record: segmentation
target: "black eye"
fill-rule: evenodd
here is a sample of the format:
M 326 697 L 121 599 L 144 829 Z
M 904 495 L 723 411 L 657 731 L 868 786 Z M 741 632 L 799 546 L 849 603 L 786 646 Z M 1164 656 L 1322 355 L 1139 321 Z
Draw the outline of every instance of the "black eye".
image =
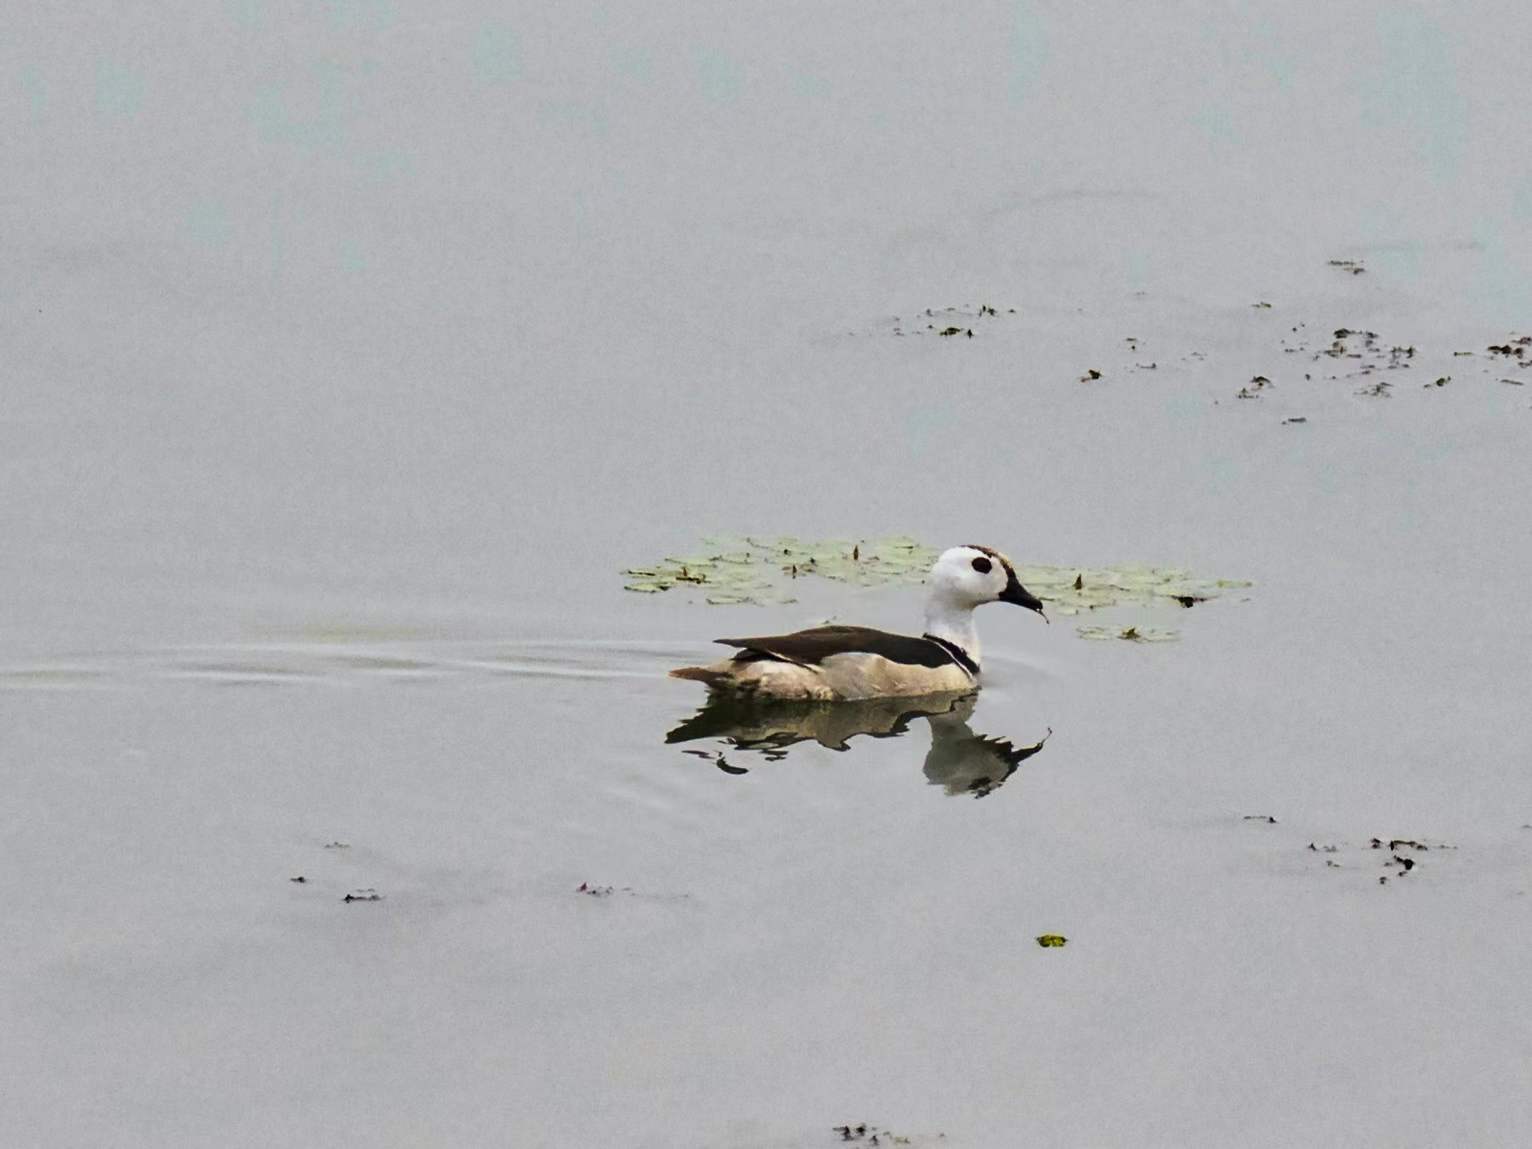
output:
M 990 558 L 982 557 L 975 557 L 972 561 L 972 566 L 974 570 L 980 573 L 989 573 L 993 567 Z

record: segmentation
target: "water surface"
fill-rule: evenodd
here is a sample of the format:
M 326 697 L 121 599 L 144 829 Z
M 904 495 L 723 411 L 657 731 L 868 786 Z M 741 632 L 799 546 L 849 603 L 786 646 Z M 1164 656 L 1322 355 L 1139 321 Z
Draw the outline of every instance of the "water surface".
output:
M 1526 186 L 1517 7 L 1480 15 L 1362 3 L 1234 20 L 1123 9 L 842 12 L 661 6 L 634 20 L 595 6 L 417 15 L 391 5 L 175 5 L 148 22 L 50 15 L 12 37 L 0 313 L 8 359 L 0 400 L 0 716 L 4 740 L 3 1125 L 27 1145 L 823 1145 L 849 1120 L 948 1145 L 1525 1144 L 1526 903 L 1532 867 L 1522 492 L 1532 481 L 1532 373 L 1510 343 L 1528 331 Z M 665 671 L 712 656 L 711 638 L 837 621 L 918 630 L 920 588 L 804 582 L 794 603 L 709 607 L 694 593 L 626 593 L 621 570 L 728 532 L 996 545 L 1024 564 L 1162 564 L 1255 583 L 1247 592 L 1065 620 L 984 609 L 985 689 L 956 710 L 820 720 L 802 739 L 776 715 L 671 743 L 703 696 Z M 1173 643 L 1082 642 L 1075 623 L 1174 629 Z

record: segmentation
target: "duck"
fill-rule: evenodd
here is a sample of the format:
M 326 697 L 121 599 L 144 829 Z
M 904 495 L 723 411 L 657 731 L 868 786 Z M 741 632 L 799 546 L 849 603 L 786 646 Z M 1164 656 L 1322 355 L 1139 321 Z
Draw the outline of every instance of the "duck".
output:
M 1023 587 L 1009 558 L 994 548 L 974 544 L 949 548 L 939 555 L 929 573 L 924 632 L 918 638 L 860 626 L 826 625 L 781 635 L 716 639 L 719 644 L 736 648 L 738 653 L 711 665 L 671 669 L 670 677 L 703 682 L 710 692 L 795 700 L 848 701 L 971 692 L 981 684 L 981 651 L 972 613 L 977 607 L 994 601 L 1019 605 L 1047 619 L 1042 602 Z

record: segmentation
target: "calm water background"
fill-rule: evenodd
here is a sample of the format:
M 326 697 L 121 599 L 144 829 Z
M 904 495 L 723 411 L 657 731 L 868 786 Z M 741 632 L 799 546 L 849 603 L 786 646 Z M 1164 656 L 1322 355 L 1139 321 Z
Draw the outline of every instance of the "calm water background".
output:
M 982 4 L 959 15 L 919 6 L 452 7 L 429 15 L 357 0 L 315 6 L 226 3 L 14 17 L 0 53 L 6 168 L 0 277 L 0 720 L 5 732 L 4 1124 L 18 1145 L 821 1145 L 847 1119 L 972 1145 L 1284 1145 L 1368 1138 L 1488 1146 L 1526 1141 L 1532 794 L 1525 723 L 1528 444 L 1532 374 L 1482 350 L 1532 326 L 1524 10 L 1364 3 L 1220 12 Z M 996 606 L 980 616 L 990 666 L 974 730 L 1046 748 L 986 799 L 951 798 L 923 776 L 928 726 L 839 753 L 807 745 L 732 777 L 662 741 L 701 699 L 663 670 L 706 655 L 708 639 L 835 619 L 914 628 L 919 591 L 808 585 L 792 606 L 724 608 L 622 592 L 619 571 L 724 531 L 983 542 L 1056 565 L 1149 561 L 1256 583 L 1246 596 L 1112 619 L 1180 629 L 1175 645 L 1096 644 Z M 1344 325 L 1420 351 L 1383 398 L 1317 352 Z M 969 340 L 918 335 L 917 312 L 996 304 Z M 1366 844 L 1374 834 L 1449 844 L 1400 878 Z M 1257 373 L 1276 387 L 1248 403 L 1234 393 Z

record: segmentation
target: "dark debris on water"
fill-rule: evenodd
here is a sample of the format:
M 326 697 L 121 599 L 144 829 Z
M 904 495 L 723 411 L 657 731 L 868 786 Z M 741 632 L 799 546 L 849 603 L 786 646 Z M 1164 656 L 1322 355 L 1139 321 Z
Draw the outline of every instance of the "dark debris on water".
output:
M 847 1124 L 833 1127 L 832 1132 L 836 1134 L 842 1142 L 862 1143 L 868 1146 L 909 1146 L 912 1142 L 910 1137 L 898 1135 L 892 1131 L 864 1122 L 853 1125 Z M 935 1138 L 945 1140 L 945 1133 L 938 1133 Z
M 1410 852 L 1423 852 L 1435 850 L 1456 850 L 1457 846 L 1439 842 L 1434 844 L 1415 839 L 1371 837 L 1362 849 L 1387 852 L 1382 867 L 1390 872 L 1378 876 L 1377 883 L 1382 886 L 1388 885 L 1391 878 L 1401 878 L 1413 872 L 1420 864 L 1420 859 L 1410 856 Z M 1332 855 L 1340 852 L 1341 846 L 1333 844 L 1322 844 L 1312 841 L 1305 847 L 1308 851 L 1319 854 Z M 1326 868 L 1335 869 L 1345 868 L 1338 862 L 1327 856 L 1324 860 Z

